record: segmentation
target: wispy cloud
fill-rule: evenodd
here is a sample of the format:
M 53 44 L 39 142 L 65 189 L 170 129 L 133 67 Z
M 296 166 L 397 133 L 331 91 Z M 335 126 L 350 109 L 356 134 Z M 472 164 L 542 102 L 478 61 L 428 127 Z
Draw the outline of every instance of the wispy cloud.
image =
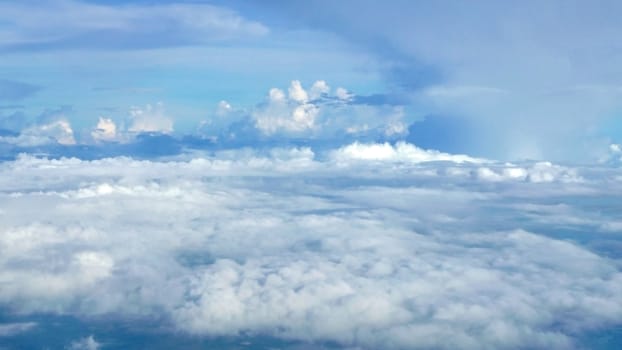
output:
M 130 4 L 118 5 L 98 4 L 69 0 L 45 1 L 33 6 L 27 2 L 0 4 L 0 18 L 3 23 L 0 27 L 0 51 L 7 52 L 30 50 L 57 50 L 77 48 L 102 49 L 124 49 L 153 48 L 174 46 L 197 45 L 227 40 L 261 36 L 268 32 L 267 27 L 260 23 L 247 20 L 228 9 L 216 6 L 201 4 L 164 4 L 142 5 Z M 49 16 L 50 12 L 56 15 Z

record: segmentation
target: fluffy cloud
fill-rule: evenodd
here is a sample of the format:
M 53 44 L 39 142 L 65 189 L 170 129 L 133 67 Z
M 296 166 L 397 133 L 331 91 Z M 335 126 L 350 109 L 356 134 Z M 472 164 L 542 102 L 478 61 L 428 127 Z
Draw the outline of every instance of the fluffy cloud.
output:
M 163 133 L 171 133 L 173 130 L 173 121 L 169 117 L 165 115 L 163 103 L 158 103 L 155 105 L 147 105 L 144 107 L 133 107 L 130 111 L 130 124 L 128 131 L 132 133 L 154 132 Z
M 60 119 L 33 125 L 21 130 L 17 136 L 0 136 L 0 142 L 4 142 L 22 147 L 30 147 L 50 144 L 75 145 L 76 141 L 74 137 L 74 132 L 68 120 L 61 118 Z
M 221 151 L 207 157 L 182 158 L 163 162 L 115 158 L 87 161 L 75 159 L 50 160 L 26 156 L 0 164 L 0 266 L 0 304 L 22 314 L 50 311 L 81 316 L 100 315 L 128 320 L 142 316 L 170 321 L 177 330 L 190 334 L 219 335 L 258 334 L 300 341 L 328 341 L 361 348 L 420 349 L 510 349 L 519 347 L 564 349 L 578 346 L 585 332 L 606 329 L 622 323 L 622 274 L 618 267 L 620 256 L 603 249 L 598 233 L 576 240 L 560 239 L 555 231 L 570 228 L 584 232 L 602 232 L 611 237 L 622 184 L 615 169 L 564 168 L 585 181 L 564 181 L 564 172 L 554 172 L 552 181 L 529 181 L 529 170 L 544 167 L 537 164 L 504 164 L 420 150 L 409 144 L 356 144 L 318 155 L 308 148 Z M 479 175 L 483 167 L 507 177 L 492 182 Z
M 100 344 L 95 340 L 93 336 L 91 336 L 72 342 L 68 348 L 70 350 L 97 350 L 101 348 L 101 344 Z
M 321 80 L 312 84 L 308 91 L 304 89 L 299 80 L 293 80 L 289 88 L 287 96 L 281 89 L 273 88 L 269 92 L 267 101 L 253 110 L 252 115 L 256 128 L 265 135 L 281 134 L 317 138 L 329 138 L 367 136 L 393 138 L 407 134 L 407 122 L 410 118 L 405 115 L 403 107 L 399 106 L 358 104 L 354 102 L 354 95 L 341 88 L 336 89 L 335 94 L 330 95 L 330 88 L 326 82 Z
M 318 107 L 312 103 L 308 103 L 309 98 L 307 93 L 302 87 L 300 81 L 293 80 L 289 88 L 289 98 L 287 98 L 282 90 L 276 88 L 270 89 L 267 103 L 253 112 L 253 118 L 255 121 L 255 126 L 263 133 L 269 135 L 274 134 L 280 131 L 295 133 L 299 133 L 311 130 L 315 127 L 315 121 L 319 111 Z
M 112 119 L 100 117 L 96 127 L 91 133 L 92 138 L 97 141 L 114 141 L 117 137 L 117 127 L 115 123 Z
M 419 162 L 446 161 L 460 163 L 464 162 L 477 163 L 485 162 L 485 160 L 471 157 L 464 155 L 454 155 L 431 150 L 423 150 L 411 144 L 403 142 L 399 142 L 394 146 L 388 143 L 380 144 L 366 144 L 356 143 L 345 146 L 333 153 L 333 157 L 339 161 L 357 160 L 370 161 L 368 160 L 391 161 Z

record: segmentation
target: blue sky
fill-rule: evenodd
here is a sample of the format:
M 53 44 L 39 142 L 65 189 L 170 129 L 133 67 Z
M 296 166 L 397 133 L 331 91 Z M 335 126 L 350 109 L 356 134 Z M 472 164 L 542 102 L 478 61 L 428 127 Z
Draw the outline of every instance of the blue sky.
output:
M 622 3 L 614 1 L 325 1 L 129 1 L 0 1 L 0 349 L 57 349 L 84 350 L 153 348 L 326 350 L 331 349 L 621 349 L 622 339 L 622 41 Z
M 199 126 L 212 120 L 221 100 L 249 116 L 265 100 L 271 87 L 285 88 L 298 79 L 306 90 L 317 80 L 325 81 L 334 90 L 342 86 L 372 108 L 398 104 L 404 111 L 403 124 L 414 131 L 401 136 L 417 144 L 417 135 L 432 128 L 439 137 L 432 143 L 425 139 L 426 147 L 504 159 L 550 159 L 591 163 L 604 156 L 610 144 L 620 142 L 620 45 L 616 40 L 622 29 L 616 18 L 621 6 L 614 1 L 595 6 L 582 2 L 524 2 L 501 5 L 493 1 L 478 1 L 467 4 L 453 2 L 393 1 L 384 5 L 374 1 L 312 2 L 210 2 L 122 1 L 108 2 L 46 1 L 42 2 L 3 2 L 0 23 L 0 72 L 0 111 L 5 129 L 20 129 L 6 120 L 20 118 L 23 127 L 39 122 L 43 113 L 64 108 L 62 117 L 68 119 L 79 143 L 88 143 L 87 136 L 101 117 L 110 118 L 117 124 L 129 123 L 131 109 L 161 104 L 174 125 L 175 135 L 194 134 Z M 357 115 L 348 115 L 352 129 L 357 127 Z M 331 128 L 325 137 L 340 139 Z M 379 124 L 390 118 L 379 111 Z

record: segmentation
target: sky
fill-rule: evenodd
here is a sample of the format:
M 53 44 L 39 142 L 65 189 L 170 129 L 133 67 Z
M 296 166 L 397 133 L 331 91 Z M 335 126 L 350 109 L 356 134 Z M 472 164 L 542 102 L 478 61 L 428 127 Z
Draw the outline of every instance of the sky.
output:
M 171 126 L 153 125 L 139 130 L 224 138 L 225 134 L 252 130 L 257 141 L 245 136 L 247 142 L 329 139 L 338 143 L 346 136 L 384 141 L 407 140 L 424 147 L 507 160 L 532 159 L 591 163 L 606 157 L 610 145 L 620 143 L 621 46 L 618 42 L 622 27 L 617 20 L 621 5 L 614 1 L 592 4 L 579 1 L 527 1 L 504 3 L 481 1 L 462 3 L 451 1 L 355 1 L 329 2 L 267 1 L 259 3 L 240 1 L 57 1 L 10 1 L 0 4 L 0 120 L 2 128 L 17 133 L 58 118 L 68 121 L 77 144 L 93 144 L 92 132 L 101 117 L 114 121 L 119 133 L 131 131 L 135 111 L 151 110 L 170 120 Z M 306 91 L 318 80 L 328 87 L 308 101 L 320 111 L 309 117 L 314 124 L 295 128 L 272 120 L 272 131 L 258 127 L 257 117 L 270 101 L 270 89 L 286 90 L 297 80 Z M 341 105 L 312 103 L 314 97 L 333 97 L 339 88 L 353 97 Z M 222 100 L 236 113 L 224 116 L 219 106 Z M 397 124 L 399 118 L 400 132 L 387 135 Z M 279 119 L 295 119 L 290 110 Z
M 622 46 L 622 3 L 615 1 L 297 1 L 25 0 L 0 2 L 0 349 L 276 349 L 299 350 L 356 349 L 619 349 L 622 345 Z

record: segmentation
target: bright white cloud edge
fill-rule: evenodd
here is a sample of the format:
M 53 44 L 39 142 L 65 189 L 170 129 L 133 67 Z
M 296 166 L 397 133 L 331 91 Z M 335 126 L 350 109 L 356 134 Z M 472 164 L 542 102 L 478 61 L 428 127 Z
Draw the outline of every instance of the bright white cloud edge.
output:
M 267 153 L 239 150 L 219 153 L 214 156 L 167 162 L 114 158 L 91 161 L 72 159 L 49 160 L 26 156 L 0 165 L 0 184 L 9 190 L 0 194 L 0 280 L 7 282 L 0 292 L 0 302 L 24 312 L 59 312 L 83 315 L 112 314 L 118 317 L 164 315 L 179 329 L 191 333 L 215 335 L 266 334 L 289 339 L 336 342 L 367 348 L 517 348 L 572 348 L 576 334 L 622 322 L 622 275 L 614 262 L 573 244 L 521 230 L 493 231 L 477 227 L 465 217 L 488 215 L 482 204 L 513 202 L 517 196 L 535 199 L 552 192 L 599 196 L 621 184 L 615 177 L 589 177 L 590 172 L 543 163 L 516 165 L 486 161 L 470 162 L 444 154 L 422 151 L 411 145 L 355 144 L 328 152 L 323 160 L 306 148 L 274 149 Z M 364 158 L 351 150 L 371 149 Z M 409 180 L 396 187 L 395 179 Z M 503 186 L 491 191 L 490 183 Z

